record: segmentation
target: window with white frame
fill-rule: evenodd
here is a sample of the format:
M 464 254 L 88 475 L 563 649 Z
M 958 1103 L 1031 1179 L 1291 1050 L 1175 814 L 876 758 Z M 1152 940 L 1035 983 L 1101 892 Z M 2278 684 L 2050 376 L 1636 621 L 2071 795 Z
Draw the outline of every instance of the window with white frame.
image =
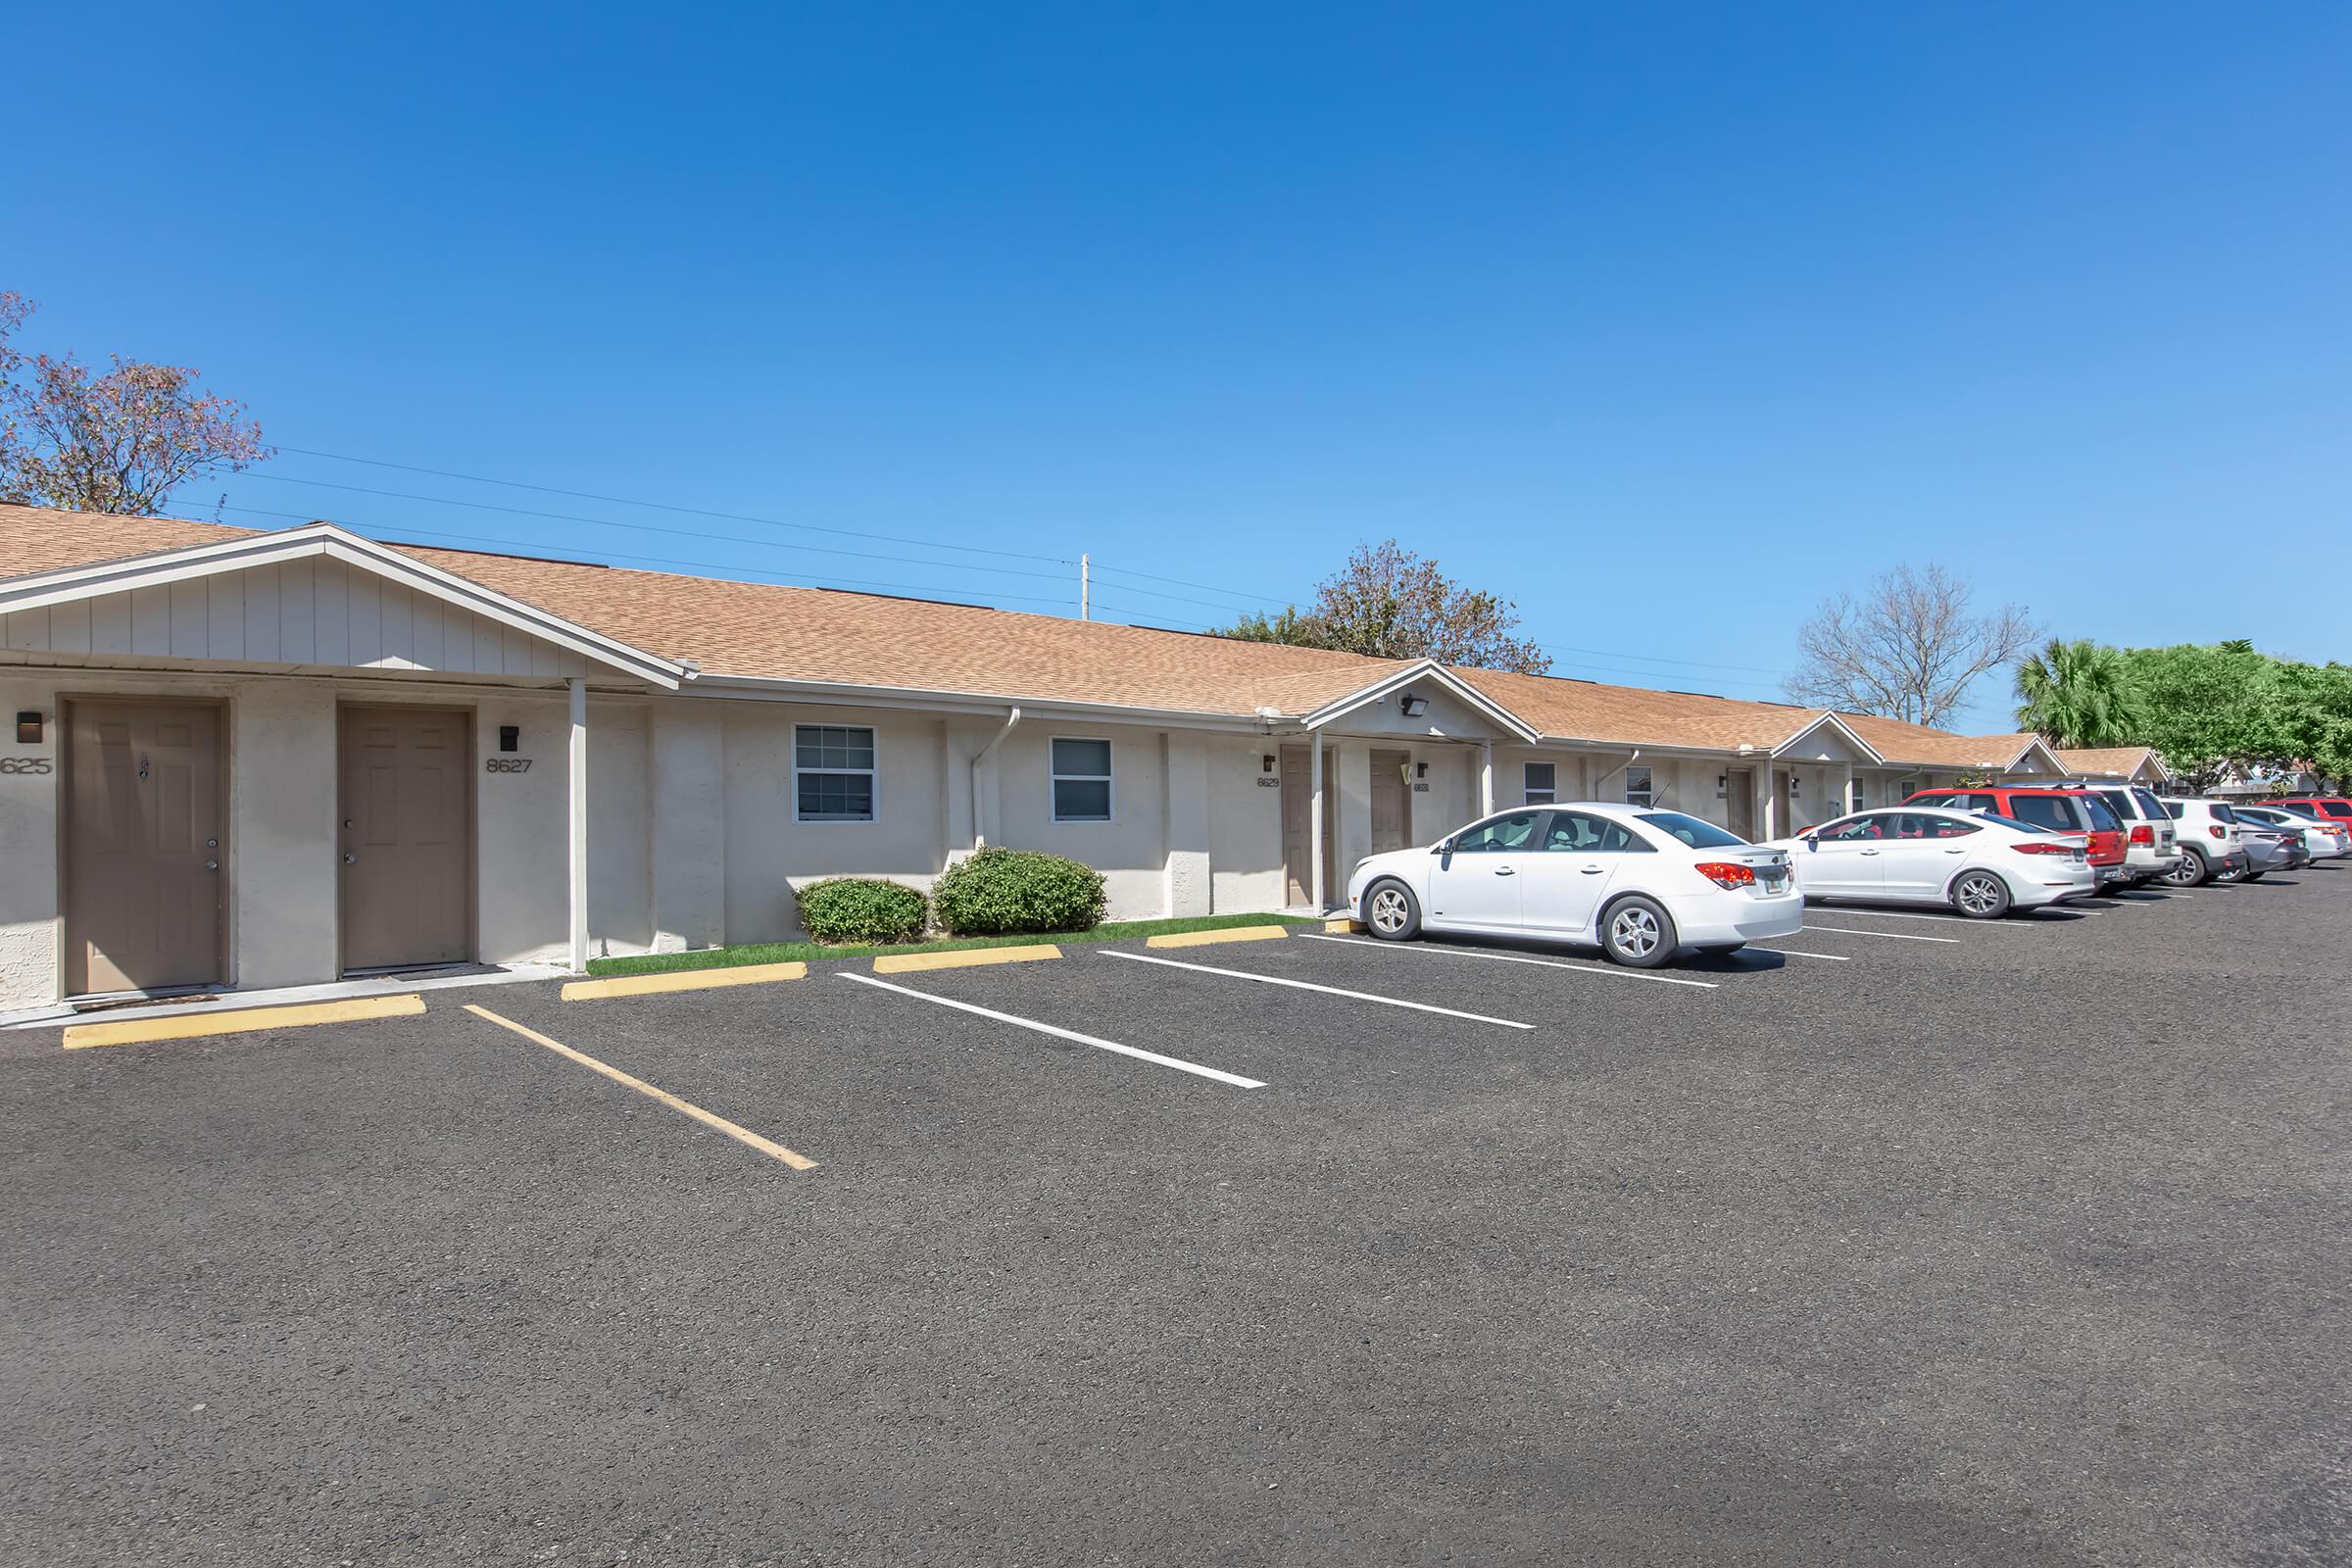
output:
M 1053 819 L 1056 822 L 1109 822 L 1113 814 L 1111 742 L 1102 739 L 1055 738 L 1051 741 L 1051 779 Z
M 1646 808 L 1655 806 L 1652 769 L 1646 765 L 1631 765 L 1625 771 L 1625 799 L 1628 804 Z
M 1525 805 L 1549 805 L 1556 801 L 1556 764 L 1549 762 L 1531 762 L 1524 764 L 1523 800 Z
M 794 766 L 795 820 L 807 822 L 854 822 L 875 820 L 876 775 L 875 732 L 870 726 L 796 725 Z

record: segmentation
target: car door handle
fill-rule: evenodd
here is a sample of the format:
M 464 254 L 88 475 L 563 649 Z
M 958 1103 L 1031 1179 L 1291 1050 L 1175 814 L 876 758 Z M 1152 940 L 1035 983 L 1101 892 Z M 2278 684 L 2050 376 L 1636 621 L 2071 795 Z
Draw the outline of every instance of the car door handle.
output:
M 1510 876 L 1515 874 L 1515 868 L 1505 865 L 1496 867 L 1494 874 L 1497 876 Z
M 1870 857 L 1876 857 L 1880 852 L 1875 849 L 1865 849 L 1860 852 L 1861 856 Z
M 1604 873 L 1605 867 L 1598 865 L 1587 865 L 1580 868 L 1582 873 L 1588 875 L 1595 875 Z
M 1965 849 L 1957 848 L 1947 848 L 1942 852 L 1948 855 L 1959 856 L 1967 853 Z

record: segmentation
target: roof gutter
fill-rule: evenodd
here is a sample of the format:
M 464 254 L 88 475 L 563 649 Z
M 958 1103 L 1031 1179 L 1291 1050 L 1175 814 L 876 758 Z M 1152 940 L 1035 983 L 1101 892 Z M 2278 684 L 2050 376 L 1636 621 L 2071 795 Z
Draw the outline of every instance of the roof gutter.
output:
M 1020 722 L 1022 710 L 1017 705 L 1009 708 L 1004 724 L 972 758 L 970 768 L 970 804 L 973 833 L 974 852 L 987 849 L 987 844 L 982 827 L 980 776 L 982 765 Z

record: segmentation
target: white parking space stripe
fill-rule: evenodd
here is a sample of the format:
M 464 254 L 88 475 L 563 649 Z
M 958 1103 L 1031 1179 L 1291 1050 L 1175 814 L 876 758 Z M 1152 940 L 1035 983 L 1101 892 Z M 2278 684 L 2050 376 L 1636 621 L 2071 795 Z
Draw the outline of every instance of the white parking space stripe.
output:
M 1594 963 L 1583 963 L 1484 951 L 1435 947 L 1418 944 L 1384 944 L 1366 940 L 1310 935 L 1306 938 L 1361 948 L 1376 948 L 1383 952 L 1411 952 L 1560 968 L 1575 971 L 1707 989 L 1720 988 L 1716 983 Z
M 1815 932 L 1863 936 L 1893 940 L 1905 940 L 1952 945 L 1957 945 L 1962 939 L 1926 936 L 1907 933 L 1866 930 L 1851 928 L 1823 927 L 1808 924 L 1804 929 L 1809 933 Z
M 1367 993 L 1270 975 L 1185 962 L 1134 953 L 1106 951 L 1102 956 L 1130 960 L 1160 964 L 1200 972 L 1359 1000 L 1420 1011 L 1527 1030 L 1537 1027 L 1532 1024 Z
M 853 981 L 1019 1027 L 1246 1089 L 1265 1087 L 1264 1083 L 1220 1070 L 956 1000 L 946 998 L 874 978 L 864 973 L 838 972 L 836 978 Z
M 1990 929 L 2016 929 L 2019 922 L 2031 918 L 2032 910 L 2021 910 L 2015 919 L 2007 923 L 1995 920 L 1977 921 L 1958 916 L 1904 912 L 1838 906 L 1828 911 L 1839 917 L 1851 916 L 1922 920 L 1937 923 L 1955 923 Z
M 1831 961 L 1851 961 L 1851 956 L 1844 956 L 1811 953 L 1798 950 L 1765 948 L 1758 946 L 1754 951 L 1770 952 L 1788 956 L 1827 959 Z

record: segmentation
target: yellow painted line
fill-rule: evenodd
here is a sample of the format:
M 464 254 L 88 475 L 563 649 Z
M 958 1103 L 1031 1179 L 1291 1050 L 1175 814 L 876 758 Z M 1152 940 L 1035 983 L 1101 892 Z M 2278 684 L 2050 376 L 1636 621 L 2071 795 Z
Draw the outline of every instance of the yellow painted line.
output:
M 466 1010 L 530 1040 L 648 1097 L 788 1165 L 797 1172 L 815 1168 L 815 1162 L 776 1143 L 520 1024 L 474 1004 L 466 1004 Z
M 1053 959 L 1062 956 L 1058 946 L 1044 944 L 877 956 L 872 963 L 875 973 L 895 973 Z
M 1364 929 L 1352 919 L 1344 917 L 1324 921 L 1324 930 L 1329 933 L 1348 933 Z
M 1285 927 L 1268 925 L 1155 935 L 1147 939 L 1147 946 L 1152 948 L 1186 948 L 1226 943 L 1246 942 L 1286 938 L 1288 933 Z
M 726 966 L 696 970 L 661 972 L 565 983 L 560 995 L 564 1002 L 802 980 L 808 971 L 806 962 L 793 961 L 773 964 Z
M 118 1045 L 171 1041 L 349 1021 L 420 1014 L 426 1010 L 420 995 L 408 994 L 269 1007 L 184 1014 L 179 1016 L 70 1025 L 64 1031 L 63 1046 L 68 1050 Z

